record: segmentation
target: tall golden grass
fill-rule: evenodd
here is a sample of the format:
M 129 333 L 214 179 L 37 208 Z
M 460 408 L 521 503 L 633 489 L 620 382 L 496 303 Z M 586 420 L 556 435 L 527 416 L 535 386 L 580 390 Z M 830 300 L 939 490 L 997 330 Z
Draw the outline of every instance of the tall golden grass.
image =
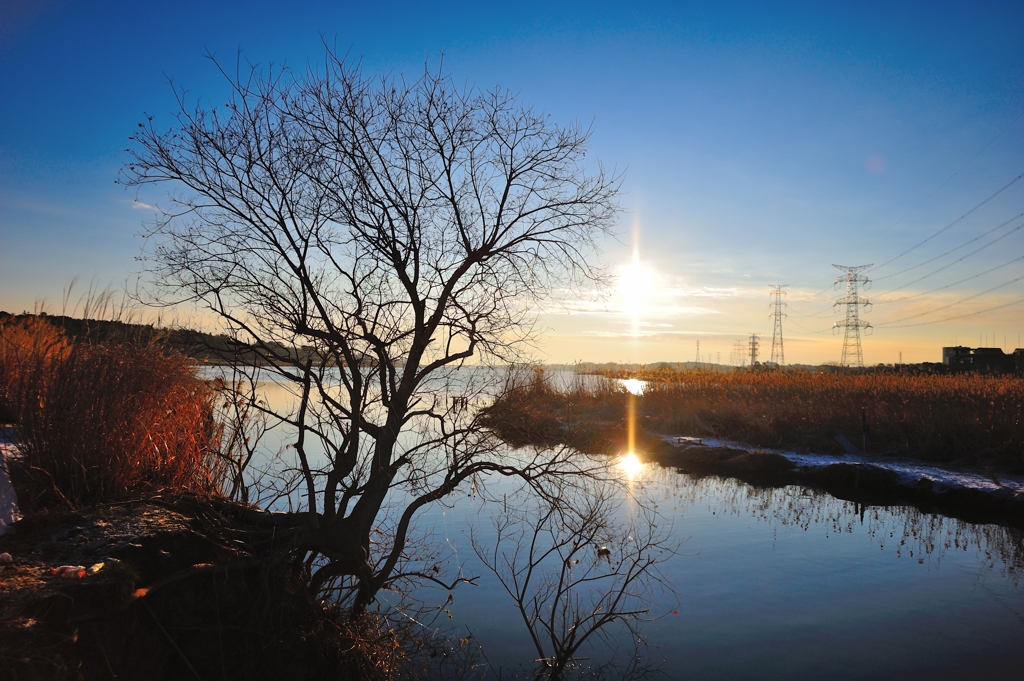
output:
M 70 343 L 62 332 L 36 317 L 5 324 L 0 330 L 0 408 L 12 422 L 20 455 L 12 469 L 24 507 L 62 503 L 74 508 L 95 503 L 127 499 L 166 490 L 208 493 L 216 489 L 216 450 L 218 431 L 213 420 L 213 390 L 197 377 L 191 361 L 179 354 L 167 352 L 157 345 Z
M 528 445 L 552 446 L 559 444 L 566 444 L 587 453 L 610 453 L 617 446 L 625 412 L 626 397 L 616 382 L 592 376 L 576 376 L 577 380 L 563 390 L 553 388 L 543 368 L 538 367 L 513 367 L 508 373 L 500 397 L 483 413 L 483 423 L 497 432 L 502 439 L 516 447 Z
M 1024 472 L 1024 378 L 973 374 L 925 374 L 788 371 L 739 371 L 730 373 L 662 370 L 606 373 L 608 378 L 638 378 L 649 382 L 643 395 L 635 400 L 639 433 L 715 437 L 754 446 L 786 448 L 804 452 L 841 454 L 844 450 L 834 437 L 842 434 L 859 448 L 866 443 L 868 453 L 910 457 L 934 462 L 996 465 L 1005 470 Z M 607 383 L 561 391 L 552 389 L 538 372 L 536 379 L 511 384 L 488 411 L 487 422 L 512 445 L 564 443 L 591 451 L 613 450 L 624 433 L 626 397 L 622 389 Z M 862 413 L 868 426 L 866 437 L 862 429 Z
M 652 428 L 681 434 L 718 436 L 760 446 L 788 447 L 824 453 L 841 450 L 834 437 L 841 433 L 859 446 L 863 445 L 862 416 L 866 418 L 868 451 L 902 454 L 938 461 L 1001 461 L 1019 466 L 1024 452 L 1024 378 L 974 374 L 904 374 L 897 371 L 867 373 L 791 371 L 743 371 L 728 373 L 659 370 L 642 372 L 638 377 L 650 382 L 640 403 L 645 422 Z

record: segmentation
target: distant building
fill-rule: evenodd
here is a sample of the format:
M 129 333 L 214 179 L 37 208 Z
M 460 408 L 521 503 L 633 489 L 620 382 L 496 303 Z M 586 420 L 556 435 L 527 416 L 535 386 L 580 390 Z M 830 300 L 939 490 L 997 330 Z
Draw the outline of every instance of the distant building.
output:
M 950 368 L 968 370 L 1005 372 L 1024 371 L 1024 349 L 1017 348 L 1010 354 L 1005 353 L 1001 348 L 971 348 L 962 346 L 942 347 L 942 363 Z

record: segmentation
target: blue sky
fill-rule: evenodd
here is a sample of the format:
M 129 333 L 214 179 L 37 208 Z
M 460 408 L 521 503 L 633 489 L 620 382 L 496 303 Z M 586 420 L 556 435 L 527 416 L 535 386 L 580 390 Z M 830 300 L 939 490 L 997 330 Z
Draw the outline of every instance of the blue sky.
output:
M 361 58 L 367 73 L 415 73 L 444 54 L 445 69 L 457 80 L 485 88 L 503 85 L 559 122 L 593 123 L 592 157 L 625 172 L 621 237 L 605 244 L 602 260 L 618 272 L 630 264 L 632 227 L 638 227 L 640 259 L 649 283 L 641 300 L 620 290 L 601 300 L 578 300 L 542 316 L 542 356 L 552 361 L 692 361 L 699 338 L 703 360 L 729 362 L 736 342 L 757 331 L 770 347 L 769 284 L 787 284 L 786 359 L 789 363 L 838 361 L 842 343 L 829 329 L 836 320 L 833 264 L 882 264 L 952 222 L 1024 172 L 1024 6 L 1020 3 L 718 3 L 527 3 L 484 5 L 480 3 L 304 3 L 298 10 L 275 3 L 13 2 L 0 9 L 0 309 L 18 312 L 44 300 L 53 312 L 72 278 L 117 286 L 133 279 L 145 210 L 132 205 L 137 195 L 114 184 L 129 136 L 145 112 L 169 124 L 173 104 L 168 77 L 197 97 L 221 99 L 226 88 L 204 53 L 232 64 L 239 47 L 249 61 L 300 66 L 323 59 L 322 38 Z M 879 302 L 864 316 L 878 328 L 864 340 L 865 362 L 937 361 L 940 347 L 955 342 L 1016 347 L 1024 307 L 1024 260 L 1024 234 L 1011 219 L 1024 211 L 1023 179 L 947 231 L 870 275 L 878 279 L 868 294 Z M 938 257 L 1008 220 L 1006 226 L 947 256 Z M 955 260 L 1001 236 L 1001 240 L 962 260 Z M 941 321 L 1006 304 L 990 312 Z M 158 204 L 154 192 L 138 198 Z

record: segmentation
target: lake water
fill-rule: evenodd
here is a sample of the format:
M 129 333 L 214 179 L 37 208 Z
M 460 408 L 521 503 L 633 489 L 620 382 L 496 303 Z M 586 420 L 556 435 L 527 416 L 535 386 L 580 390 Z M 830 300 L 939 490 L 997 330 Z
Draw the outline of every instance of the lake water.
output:
M 633 492 L 655 502 L 682 548 L 661 569 L 678 596 L 652 604 L 653 621 L 646 626 L 650 654 L 670 679 L 918 679 L 1021 678 L 1024 659 L 1024 532 L 993 525 L 976 525 L 903 507 L 866 507 L 798 486 L 770 490 L 716 477 L 700 478 L 650 465 L 633 476 Z M 464 494 L 448 506 L 435 505 L 420 512 L 418 532 L 447 552 L 447 574 L 479 575 L 478 586 L 460 585 L 447 608 L 457 634 L 473 633 L 495 668 L 515 667 L 536 657 L 513 602 L 475 557 L 467 535 L 472 527 L 483 542 L 494 539 L 490 518 L 501 506 Z M 512 482 L 498 480 L 488 486 L 492 499 L 514 490 Z M 424 603 L 441 605 L 448 593 L 422 590 Z
M 1024 536 L 1020 531 L 989 525 L 976 525 L 903 507 L 866 507 L 798 486 L 770 490 L 716 477 L 699 478 L 654 466 L 643 473 L 645 493 L 658 500 L 660 511 L 672 521 L 674 534 L 686 543 L 662 570 L 678 594 L 678 600 L 652 605 L 657 619 L 646 626 L 650 655 L 671 679 L 840 679 L 893 678 L 912 679 L 1019 678 L 1024 658 Z M 489 528 L 487 505 L 464 499 L 453 508 L 431 510 L 422 520 L 447 541 L 465 572 L 483 575 L 478 586 L 460 586 L 450 607 L 455 623 L 476 635 L 492 664 L 513 666 L 533 655 L 525 631 L 507 595 L 478 562 L 469 545 L 467 530 Z

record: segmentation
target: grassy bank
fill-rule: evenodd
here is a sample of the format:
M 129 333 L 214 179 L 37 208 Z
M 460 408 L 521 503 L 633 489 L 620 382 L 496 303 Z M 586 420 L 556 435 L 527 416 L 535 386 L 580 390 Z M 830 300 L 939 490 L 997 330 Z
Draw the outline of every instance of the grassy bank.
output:
M 20 457 L 10 463 L 22 509 L 60 505 L 76 509 L 91 504 L 132 499 L 159 492 L 215 493 L 218 479 L 218 431 L 213 418 L 214 389 L 196 376 L 194 362 L 162 344 L 89 343 L 70 339 L 62 330 L 36 317 L 0 323 L 0 416 L 13 424 Z
M 11 424 L 18 453 L 6 461 L 24 517 L 0 541 L 0 610 L 0 669 L 2 678 L 51 680 L 180 678 L 384 680 L 427 677 L 447 665 L 470 664 L 470 639 L 446 638 L 395 606 L 357 618 L 309 590 L 310 568 L 302 542 L 274 523 L 273 514 L 229 499 L 232 479 L 224 463 L 234 461 L 232 425 L 219 421 L 232 387 L 199 378 L 196 361 L 159 337 L 75 335 L 39 316 L 0 318 L 0 423 Z M 53 570 L 61 565 L 72 568 L 73 580 Z
M 649 382 L 643 395 L 635 398 L 639 439 L 659 434 L 722 438 L 760 447 L 786 448 L 801 452 L 838 453 L 845 451 L 834 437 L 841 434 L 860 447 L 864 440 L 863 423 L 867 423 L 867 452 L 944 464 L 994 466 L 1004 471 L 1024 473 L 1024 378 L 968 374 L 936 375 L 905 375 L 898 372 L 878 373 L 787 371 L 743 371 L 720 373 L 660 369 L 623 375 L 608 373 L 605 378 L 637 378 Z M 527 379 L 512 380 L 487 415 L 492 426 L 511 444 L 568 444 L 587 451 L 615 451 L 624 440 L 627 395 L 610 380 L 576 386 L 567 391 L 554 391 L 539 370 Z

